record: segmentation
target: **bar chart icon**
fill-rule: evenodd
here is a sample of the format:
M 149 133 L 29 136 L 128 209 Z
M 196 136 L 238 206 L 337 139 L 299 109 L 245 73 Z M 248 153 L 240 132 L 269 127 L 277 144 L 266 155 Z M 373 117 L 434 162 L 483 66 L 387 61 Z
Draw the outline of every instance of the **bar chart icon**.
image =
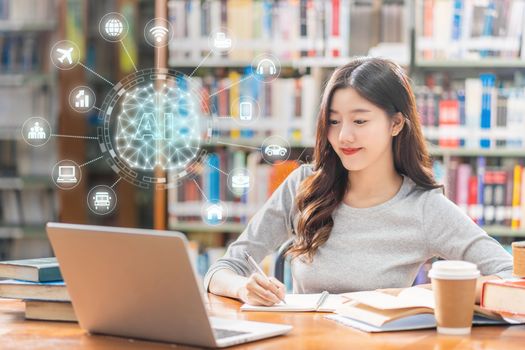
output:
M 90 95 L 88 94 L 86 94 L 85 90 L 81 89 L 75 97 L 75 107 L 80 108 L 89 108 L 90 106 Z

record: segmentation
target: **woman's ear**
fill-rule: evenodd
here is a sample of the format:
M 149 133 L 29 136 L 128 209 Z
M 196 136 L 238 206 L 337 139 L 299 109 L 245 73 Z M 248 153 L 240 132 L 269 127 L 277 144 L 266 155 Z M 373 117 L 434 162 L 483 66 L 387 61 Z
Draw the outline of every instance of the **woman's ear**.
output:
M 392 136 L 396 136 L 400 133 L 403 128 L 405 123 L 405 119 L 404 115 L 400 112 L 397 112 L 392 118 Z

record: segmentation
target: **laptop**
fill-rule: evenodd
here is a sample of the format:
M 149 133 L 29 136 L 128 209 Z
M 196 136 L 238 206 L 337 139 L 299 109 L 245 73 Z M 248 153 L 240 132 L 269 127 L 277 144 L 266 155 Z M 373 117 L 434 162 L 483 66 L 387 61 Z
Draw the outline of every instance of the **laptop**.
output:
M 77 179 L 75 173 L 75 166 L 59 166 L 59 172 L 57 180 L 58 183 L 76 183 Z
M 207 315 L 203 298 L 205 294 L 189 257 L 186 240 L 183 234 L 175 232 L 55 223 L 48 223 L 46 229 L 56 256 L 81 328 L 92 334 L 103 334 L 133 338 L 208 347 L 225 347 L 284 334 L 293 328 L 289 325 L 257 322 L 211 317 Z

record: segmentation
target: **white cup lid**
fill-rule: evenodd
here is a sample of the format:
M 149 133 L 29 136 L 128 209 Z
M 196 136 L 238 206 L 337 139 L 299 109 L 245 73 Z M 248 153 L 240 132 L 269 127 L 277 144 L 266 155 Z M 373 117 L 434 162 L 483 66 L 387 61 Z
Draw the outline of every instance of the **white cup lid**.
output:
M 433 263 L 428 275 L 429 278 L 440 279 L 458 279 L 475 279 L 480 276 L 480 272 L 477 268 L 477 265 L 469 262 L 464 261 L 448 260 L 444 260 L 442 261 L 437 261 Z

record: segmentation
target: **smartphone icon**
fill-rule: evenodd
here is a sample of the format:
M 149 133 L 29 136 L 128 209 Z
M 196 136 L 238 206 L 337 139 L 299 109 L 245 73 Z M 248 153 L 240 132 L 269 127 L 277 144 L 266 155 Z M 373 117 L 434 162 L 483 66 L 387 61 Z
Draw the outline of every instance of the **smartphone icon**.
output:
M 252 106 L 251 102 L 241 102 L 239 106 L 239 116 L 240 120 L 247 121 L 248 121 L 252 119 Z

